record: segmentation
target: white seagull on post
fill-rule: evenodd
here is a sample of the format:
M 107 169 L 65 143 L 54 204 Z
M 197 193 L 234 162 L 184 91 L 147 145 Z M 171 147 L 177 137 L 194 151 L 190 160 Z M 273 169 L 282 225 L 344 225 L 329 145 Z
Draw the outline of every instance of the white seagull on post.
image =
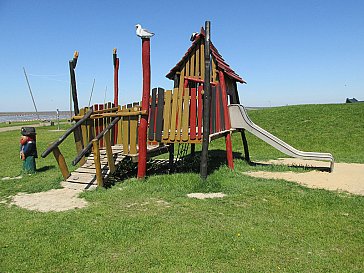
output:
M 145 29 L 144 30 L 140 24 L 138 24 L 134 27 L 136 27 L 136 35 L 142 38 L 149 38 L 155 35 L 151 32 Z

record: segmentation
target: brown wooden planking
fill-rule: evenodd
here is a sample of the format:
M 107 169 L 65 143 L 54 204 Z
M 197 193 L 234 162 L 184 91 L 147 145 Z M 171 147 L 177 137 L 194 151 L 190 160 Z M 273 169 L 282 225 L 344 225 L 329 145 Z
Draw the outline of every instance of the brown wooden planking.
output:
M 182 141 L 188 141 L 189 137 L 189 110 L 190 112 L 189 105 L 189 88 L 184 88 L 183 108 L 182 113 Z
M 104 122 L 103 118 L 100 118 L 99 121 L 100 132 L 102 132 L 104 128 Z M 103 139 L 100 139 L 99 144 L 100 147 L 104 147 L 104 143 Z M 99 108 L 100 110 L 104 110 L 104 106 L 103 104 L 99 104 Z
M 164 120 L 163 133 L 163 137 L 161 137 L 165 140 L 169 138 L 169 131 L 170 127 L 171 115 L 172 92 L 171 90 L 167 90 L 165 93 L 165 98 L 164 111 Z
M 155 120 L 156 110 L 157 88 L 153 88 L 152 90 L 152 94 L 150 110 L 149 118 L 148 139 L 151 141 L 153 141 L 155 137 Z
M 128 154 L 129 152 L 129 117 L 127 116 L 123 117 L 122 118 L 122 135 L 123 150 L 124 154 Z M 122 112 L 129 112 L 129 109 L 126 108 L 126 106 L 123 106 Z
M 176 132 L 177 113 L 178 105 L 178 96 L 179 88 L 174 88 L 173 92 L 172 107 L 171 123 L 170 130 L 170 140 L 174 141 L 175 140 Z
M 158 88 L 158 96 L 157 109 L 158 109 L 157 113 L 156 124 L 155 139 L 157 142 L 161 142 L 162 138 L 163 121 L 164 99 L 164 89 L 162 88 Z

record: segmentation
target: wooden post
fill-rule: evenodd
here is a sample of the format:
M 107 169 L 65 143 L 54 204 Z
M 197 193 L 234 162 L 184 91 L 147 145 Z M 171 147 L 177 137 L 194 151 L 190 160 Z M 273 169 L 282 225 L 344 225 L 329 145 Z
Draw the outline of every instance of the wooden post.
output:
M 73 60 L 69 61 L 70 74 L 71 86 L 72 95 L 74 107 L 74 113 L 75 115 L 79 115 L 79 109 L 76 84 L 75 71 L 75 70 L 78 58 L 78 53 L 76 50 L 74 54 Z M 81 128 L 76 128 L 74 131 L 74 139 L 77 153 L 80 153 L 83 148 L 82 135 L 82 133 Z M 85 158 L 82 158 L 80 162 L 81 167 L 86 161 Z
M 110 170 L 110 174 L 113 174 L 115 171 L 115 165 L 113 157 L 112 149 L 110 139 L 110 130 L 108 130 L 105 134 L 104 138 L 105 140 L 105 145 L 107 157 L 109 169 Z
M 150 91 L 150 40 L 149 38 L 142 38 L 142 50 L 143 84 L 142 104 L 141 110 L 146 111 L 147 115 L 142 115 L 140 120 L 140 124 L 138 134 L 139 155 L 138 162 L 138 170 L 137 177 L 140 179 L 144 178 L 146 174 L 147 149 L 147 138 L 148 116 Z
M 70 176 L 70 172 L 69 171 L 63 155 L 61 153 L 58 147 L 55 147 L 52 151 L 55 158 L 58 164 L 61 171 L 62 175 L 65 180 Z
M 118 49 L 114 48 L 113 53 L 114 75 L 114 107 L 118 107 L 118 90 L 119 92 L 118 85 L 118 79 L 119 63 L 119 59 L 117 56 L 117 50 Z M 114 134 L 114 143 L 112 144 L 116 144 L 117 140 L 118 132 L 118 125 L 115 125 Z
M 169 172 L 173 172 L 174 168 L 174 143 L 171 143 L 169 146 Z
M 209 144 L 210 122 L 210 97 L 211 93 L 210 78 L 210 66 L 211 62 L 210 55 L 210 21 L 205 21 L 205 37 L 204 58 L 205 72 L 204 83 L 204 87 L 203 110 L 203 137 L 201 157 L 200 171 L 200 175 L 202 179 L 207 179 L 208 161 L 208 148 Z
M 223 104 L 223 108 L 225 125 L 227 130 L 230 130 L 231 128 L 230 116 L 228 110 L 227 92 L 226 87 L 225 81 L 224 74 L 220 69 L 219 71 L 219 77 L 221 88 Z M 234 169 L 233 155 L 232 152 L 232 144 L 230 131 L 225 137 L 226 146 L 227 158 L 228 166 L 230 169 Z
M 99 142 L 97 139 L 93 139 L 92 141 L 93 145 L 93 149 L 94 159 L 96 174 L 97 185 L 100 187 L 104 186 L 103 185 L 103 179 L 102 175 L 100 157 Z

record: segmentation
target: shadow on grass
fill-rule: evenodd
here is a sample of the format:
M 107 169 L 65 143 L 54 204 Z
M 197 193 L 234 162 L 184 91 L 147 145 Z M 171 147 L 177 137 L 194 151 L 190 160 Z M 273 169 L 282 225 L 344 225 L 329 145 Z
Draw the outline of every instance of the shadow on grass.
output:
M 167 159 L 152 159 L 147 162 L 147 176 L 177 173 L 200 173 L 200 162 L 201 152 L 196 150 L 195 154 L 189 154 L 177 160 L 175 159 L 173 164 L 171 166 Z M 137 163 L 133 163 L 130 159 L 125 158 L 117 167 L 116 172 L 110 177 L 105 185 L 106 187 L 110 187 L 117 183 L 118 183 L 130 178 L 135 178 L 137 175 Z M 208 156 L 209 156 L 208 163 L 208 175 L 210 175 L 223 166 L 227 166 L 226 151 L 224 150 L 210 150 Z M 283 165 L 273 164 L 248 161 L 247 164 L 252 167 L 264 167 L 272 169 L 276 168 L 281 170 L 282 166 L 286 169 L 307 171 L 312 170 L 327 171 L 331 168 L 323 167 L 316 167 L 297 165 L 289 165 L 291 166 Z M 233 152 L 233 158 L 236 159 L 245 160 L 243 153 Z
M 45 172 L 49 170 L 53 169 L 56 167 L 53 165 L 49 166 L 44 166 L 40 168 L 39 168 L 35 171 L 40 172 Z

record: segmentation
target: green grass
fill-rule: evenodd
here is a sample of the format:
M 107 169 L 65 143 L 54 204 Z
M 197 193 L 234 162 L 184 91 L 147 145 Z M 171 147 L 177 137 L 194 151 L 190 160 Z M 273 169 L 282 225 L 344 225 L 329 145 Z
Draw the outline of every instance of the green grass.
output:
M 19 126 L 26 126 L 38 124 L 41 122 L 37 120 L 32 120 L 34 121 L 14 121 L 9 124 L 5 122 L 1 122 L 0 124 L 0 128 L 8 127 Z M 68 120 L 64 119 L 63 119 L 59 121 L 61 122 L 65 122 Z M 56 120 L 52 120 L 55 124 L 57 127 L 57 122 Z
M 242 172 L 263 167 L 251 167 L 240 159 L 235 159 L 235 171 L 231 172 L 224 164 L 224 154 L 219 151 L 210 153 L 210 174 L 206 182 L 201 182 L 198 173 L 191 172 L 166 175 L 156 174 L 143 181 L 130 178 L 108 189 L 101 189 L 81 194 L 90 203 L 87 208 L 58 213 L 43 213 L 30 211 L 6 204 L 0 204 L 0 272 L 228 272 L 362 272 L 364 267 L 362 256 L 364 249 L 364 198 L 343 193 L 310 189 L 281 180 L 267 180 L 243 176 Z M 338 161 L 364 163 L 363 132 L 364 105 L 352 105 L 318 105 L 284 107 L 248 112 L 253 121 L 297 148 L 304 150 L 331 152 Z M 19 180 L 0 181 L 0 200 L 20 192 L 37 192 L 59 187 L 61 176 L 51 156 L 37 161 L 38 167 L 45 170 Z M 19 132 L 0 133 L 0 177 L 18 175 L 21 163 L 18 157 Z M 252 157 L 255 161 L 283 156 L 252 136 L 248 135 Z M 48 144 L 59 136 L 60 132 L 51 132 L 46 128 L 38 128 L 38 151 L 43 151 Z M 198 200 L 186 198 L 186 194 L 193 192 L 221 192 L 229 195 L 222 199 Z M 71 136 L 60 148 L 69 163 L 75 154 Z M 233 137 L 233 149 L 238 153 L 242 151 L 240 136 L 236 133 Z M 224 141 L 218 140 L 211 144 L 211 149 L 224 150 Z M 267 167 L 275 171 L 286 170 L 286 167 Z

